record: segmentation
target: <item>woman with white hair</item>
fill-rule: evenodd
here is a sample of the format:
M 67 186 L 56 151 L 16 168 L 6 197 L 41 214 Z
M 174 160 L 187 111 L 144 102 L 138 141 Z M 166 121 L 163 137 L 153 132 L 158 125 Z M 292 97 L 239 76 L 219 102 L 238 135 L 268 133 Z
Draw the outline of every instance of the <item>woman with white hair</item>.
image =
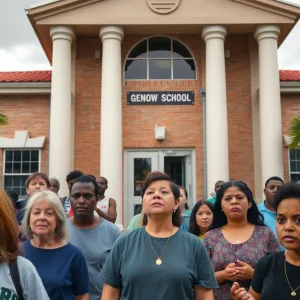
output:
M 89 283 L 87 267 L 85 259 L 80 250 L 65 240 L 67 235 L 66 226 L 66 216 L 58 195 L 50 191 L 41 191 L 33 194 L 29 199 L 26 207 L 26 211 L 22 223 L 22 229 L 28 240 L 23 243 L 23 256 L 31 261 L 36 268 L 41 278 L 47 292 L 51 300 L 65 300 L 69 299 L 82 300 L 88 299 Z

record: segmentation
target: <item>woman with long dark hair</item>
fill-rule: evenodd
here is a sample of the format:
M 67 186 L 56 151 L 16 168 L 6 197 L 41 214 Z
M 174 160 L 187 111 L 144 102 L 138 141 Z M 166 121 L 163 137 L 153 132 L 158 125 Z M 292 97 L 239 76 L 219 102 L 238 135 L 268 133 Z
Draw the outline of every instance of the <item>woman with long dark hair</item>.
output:
M 282 187 L 276 192 L 273 203 L 276 213 L 276 227 L 278 239 L 286 251 L 277 253 L 263 257 L 257 263 L 249 292 L 241 287 L 239 283 L 234 283 L 231 290 L 233 299 L 240 300 L 252 300 L 299 299 L 300 291 L 299 283 L 300 273 L 300 185 L 293 183 L 288 183 Z
M 199 200 L 194 206 L 190 217 L 189 232 L 197 236 L 201 239 L 203 239 L 205 234 L 210 226 L 211 226 L 213 218 L 213 204 L 210 202 L 202 200 Z
M 216 200 L 213 211 L 213 218 L 212 229 L 205 234 L 204 242 L 212 262 L 215 272 L 216 278 L 219 284 L 219 288 L 214 289 L 215 300 L 226 300 L 231 299 L 230 289 L 234 280 L 247 290 L 250 286 L 256 264 L 261 257 L 268 254 L 280 251 L 280 246 L 274 234 L 268 227 L 264 226 L 263 217 L 259 212 L 251 191 L 245 183 L 240 181 L 231 181 L 224 184 L 217 193 Z
M 163 300 L 167 299 L 178 300 L 213 300 L 213 288 L 217 287 L 213 270 L 203 243 L 195 236 L 179 229 L 181 225 L 181 214 L 178 208 L 179 202 L 179 188 L 170 179 L 167 175 L 159 172 L 148 173 L 142 188 L 142 200 L 143 212 L 148 217 L 144 219 L 144 226 L 120 237 L 112 248 L 101 273 L 104 284 L 102 296 L 102 300 L 136 299 L 149 300 Z

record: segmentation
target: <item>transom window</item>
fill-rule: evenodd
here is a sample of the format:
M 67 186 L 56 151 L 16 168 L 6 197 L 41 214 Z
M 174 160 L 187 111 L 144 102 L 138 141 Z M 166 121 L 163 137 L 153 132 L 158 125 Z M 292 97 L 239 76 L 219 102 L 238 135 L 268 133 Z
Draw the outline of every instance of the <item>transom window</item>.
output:
M 144 40 L 134 47 L 134 49 L 129 54 L 125 64 L 125 80 L 143 80 L 152 79 L 157 80 L 180 79 L 196 79 L 195 62 L 190 52 L 186 47 L 176 40 L 166 37 L 152 37 Z
M 3 185 L 4 189 L 9 190 L 13 190 L 17 192 L 21 198 L 22 197 L 26 196 L 26 191 L 25 182 L 29 175 L 35 172 L 39 172 L 40 158 L 40 150 L 5 150 L 4 155 L 4 176 Z
M 296 149 L 294 150 L 290 150 L 289 154 L 290 158 L 290 180 L 295 182 L 299 180 L 300 180 L 300 149 Z

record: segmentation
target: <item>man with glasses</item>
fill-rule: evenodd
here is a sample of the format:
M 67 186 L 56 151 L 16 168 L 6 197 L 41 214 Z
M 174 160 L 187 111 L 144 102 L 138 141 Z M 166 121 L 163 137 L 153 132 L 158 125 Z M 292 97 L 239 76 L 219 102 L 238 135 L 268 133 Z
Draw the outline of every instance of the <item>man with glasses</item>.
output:
M 117 226 L 101 217 L 94 216 L 94 211 L 99 195 L 99 187 L 96 181 L 90 176 L 80 176 L 70 185 L 70 201 L 72 209 L 74 215 L 69 218 L 67 223 L 69 234 L 69 242 L 74 245 L 80 248 L 86 260 L 88 268 L 90 284 L 89 297 L 90 300 L 97 300 L 101 299 L 102 291 L 102 283 L 99 275 L 102 269 L 106 259 L 114 243 L 121 233 Z

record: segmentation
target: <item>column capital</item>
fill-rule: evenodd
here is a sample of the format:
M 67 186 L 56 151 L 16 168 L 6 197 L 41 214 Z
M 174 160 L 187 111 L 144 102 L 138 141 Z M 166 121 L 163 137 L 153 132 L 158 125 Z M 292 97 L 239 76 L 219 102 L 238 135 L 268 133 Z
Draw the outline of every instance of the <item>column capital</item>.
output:
M 102 42 L 106 39 L 116 39 L 120 41 L 122 41 L 124 36 L 124 31 L 122 27 L 120 26 L 105 26 L 100 29 L 99 35 L 102 41 Z
M 227 30 L 225 26 L 215 25 L 210 25 L 208 26 L 204 26 L 203 30 L 202 31 L 202 38 L 203 38 L 205 42 L 209 39 L 214 38 L 218 38 L 224 40 L 227 34 Z
M 72 28 L 68 26 L 52 26 L 50 30 L 50 35 L 53 41 L 57 39 L 63 39 L 67 40 L 71 42 L 75 39 L 75 34 Z
M 257 28 L 254 35 L 255 38 L 258 42 L 263 39 L 268 38 L 272 38 L 277 40 L 280 33 L 280 28 L 279 26 L 271 25 L 261 25 L 257 27 Z

